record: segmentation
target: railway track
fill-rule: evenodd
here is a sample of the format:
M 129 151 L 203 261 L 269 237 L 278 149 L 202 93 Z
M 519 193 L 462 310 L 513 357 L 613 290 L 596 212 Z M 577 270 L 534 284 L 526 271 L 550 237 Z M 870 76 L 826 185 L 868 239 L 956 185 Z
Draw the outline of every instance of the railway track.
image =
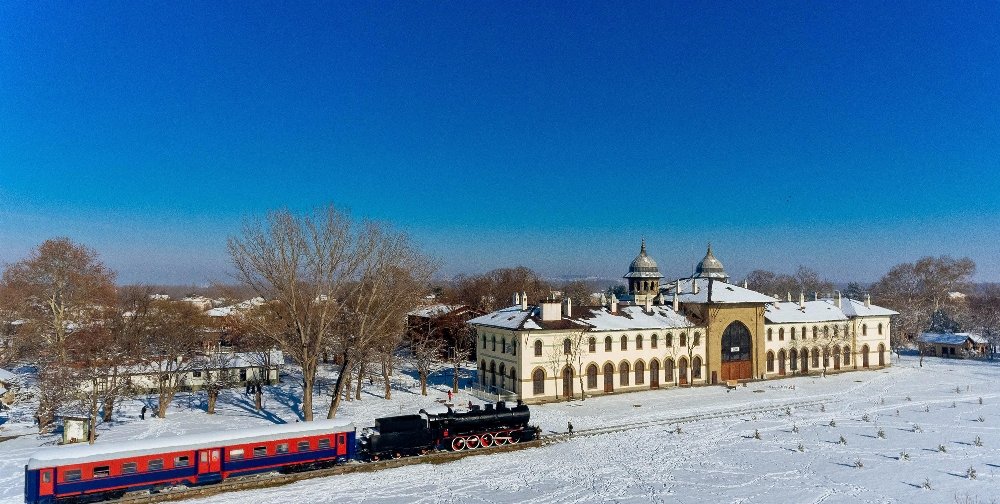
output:
M 148 504 L 208 497 L 223 493 L 268 488 L 286 485 L 305 480 L 361 472 L 370 472 L 425 463 L 440 464 L 459 460 L 465 457 L 510 452 L 562 442 L 573 438 L 594 436 L 645 428 L 686 423 L 714 419 L 777 412 L 787 409 L 817 406 L 829 402 L 829 398 L 771 403 L 763 405 L 722 409 L 694 414 L 659 418 L 604 427 L 577 430 L 573 434 L 563 433 L 545 435 L 536 440 L 472 450 L 433 452 L 424 455 L 364 463 L 351 462 L 343 465 L 296 473 L 286 474 L 276 472 L 231 478 L 217 484 L 200 487 L 174 487 L 158 493 L 134 493 L 108 502 L 116 504 Z

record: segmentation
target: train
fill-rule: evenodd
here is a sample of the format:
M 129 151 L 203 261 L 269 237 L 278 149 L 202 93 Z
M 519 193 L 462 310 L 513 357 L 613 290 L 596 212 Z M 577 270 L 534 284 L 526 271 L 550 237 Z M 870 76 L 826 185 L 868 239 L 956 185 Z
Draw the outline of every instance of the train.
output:
M 194 434 L 124 442 L 58 446 L 41 450 L 33 454 L 25 466 L 24 498 L 26 504 L 45 504 L 61 502 L 91 502 L 119 498 L 129 492 L 146 491 L 154 492 L 177 485 L 196 486 L 216 484 L 232 477 L 267 472 L 291 472 L 306 471 L 351 462 L 363 463 L 385 459 L 420 455 L 433 451 L 463 451 L 533 440 L 539 436 L 538 428 L 528 426 L 530 415 L 528 407 L 520 402 L 511 408 L 503 402 L 472 407 L 468 412 L 456 412 L 450 408 L 438 413 L 422 410 L 417 414 L 377 418 L 374 426 L 359 430 L 350 420 L 322 420 L 231 431 Z

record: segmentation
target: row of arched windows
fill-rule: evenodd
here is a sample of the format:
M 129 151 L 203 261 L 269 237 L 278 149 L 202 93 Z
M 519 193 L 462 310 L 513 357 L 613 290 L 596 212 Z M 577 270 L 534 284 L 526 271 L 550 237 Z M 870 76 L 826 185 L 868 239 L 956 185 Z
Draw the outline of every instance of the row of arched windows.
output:
M 686 384 L 689 380 L 698 380 L 702 378 L 703 359 L 699 356 L 693 356 L 689 370 L 688 360 L 684 355 L 675 361 L 671 358 L 663 359 L 662 366 L 658 359 L 651 359 L 648 365 L 641 359 L 632 363 L 623 360 L 616 366 L 611 362 L 606 362 L 602 368 L 595 363 L 590 363 L 585 369 L 585 388 L 591 390 L 600 388 L 603 384 L 604 392 L 612 392 L 616 386 L 624 387 L 643 386 L 648 384 L 651 389 L 659 387 L 662 379 L 675 383 Z M 534 395 L 543 395 L 545 391 L 545 381 L 550 371 L 538 366 L 532 373 L 532 387 Z M 564 380 L 571 379 L 575 372 L 572 366 L 566 366 L 561 374 Z M 568 395 L 572 390 L 572 383 L 568 386 L 564 383 L 563 394 Z M 603 374 L 603 382 L 598 377 Z
M 500 352 L 505 354 L 509 352 L 513 355 L 517 355 L 517 342 L 515 338 L 512 338 L 508 344 L 506 337 L 501 337 L 499 346 Z M 491 335 L 489 341 L 493 352 L 496 352 L 498 348 L 498 341 L 496 335 Z M 488 349 L 488 344 L 487 335 L 483 334 L 481 337 L 481 344 L 483 349 Z
M 785 341 L 785 328 L 781 327 L 777 329 L 778 341 Z M 819 326 L 812 326 L 812 335 L 813 339 L 818 339 L 820 332 Z M 774 328 L 767 328 L 767 341 L 773 341 L 774 332 Z M 822 333 L 824 337 L 829 337 L 830 333 L 830 327 L 825 325 L 822 328 Z M 861 332 L 862 336 L 868 336 L 868 328 L 867 324 L 861 324 Z M 790 327 L 790 340 L 796 340 L 796 327 Z M 838 337 L 840 333 L 840 326 L 834 325 L 832 330 L 834 337 Z M 806 339 L 808 327 L 803 326 L 800 333 L 803 339 Z M 878 335 L 883 335 L 883 324 L 879 323 L 877 326 Z M 850 334 L 849 325 L 843 325 L 844 335 Z
M 597 353 L 597 339 L 594 337 L 589 337 L 587 341 L 587 351 L 590 353 Z M 618 340 L 620 350 L 627 351 L 629 348 L 630 338 L 626 335 L 622 335 Z M 569 354 L 573 353 L 573 341 L 569 338 L 563 339 L 563 354 Z M 604 352 L 612 352 L 614 348 L 614 339 L 609 335 L 604 338 Z M 539 357 L 543 357 L 543 343 L 541 339 L 534 342 L 534 356 Z M 634 349 L 639 350 L 644 349 L 645 338 L 641 334 L 635 336 L 634 345 Z M 659 345 L 659 335 L 653 334 L 649 341 L 651 349 L 657 349 Z M 701 333 L 696 331 L 693 334 L 692 346 L 699 346 Z M 682 332 L 679 336 L 679 345 L 683 347 L 687 345 L 687 333 Z M 667 332 L 665 342 L 667 347 L 673 347 L 673 334 Z
M 850 367 L 852 360 L 852 352 L 849 345 L 842 348 L 838 345 L 831 348 L 823 348 L 817 347 L 812 349 L 804 348 L 800 349 L 794 348 L 787 352 L 783 348 L 776 353 L 769 350 L 766 355 L 766 372 L 771 373 L 785 374 L 787 365 L 791 372 L 800 371 L 805 374 L 811 369 L 826 369 L 831 367 L 835 370 L 841 369 L 841 365 Z M 859 353 L 862 368 L 870 367 L 869 357 L 871 352 L 869 346 L 866 344 L 861 347 Z M 886 349 L 884 344 L 879 343 L 877 350 L 877 358 L 878 366 L 884 366 L 886 361 Z
M 479 365 L 479 381 L 482 386 L 488 386 L 497 387 L 517 393 L 517 375 L 515 367 L 511 366 L 508 370 L 502 361 L 498 366 L 495 360 L 490 360 L 488 367 L 486 360 L 482 359 Z

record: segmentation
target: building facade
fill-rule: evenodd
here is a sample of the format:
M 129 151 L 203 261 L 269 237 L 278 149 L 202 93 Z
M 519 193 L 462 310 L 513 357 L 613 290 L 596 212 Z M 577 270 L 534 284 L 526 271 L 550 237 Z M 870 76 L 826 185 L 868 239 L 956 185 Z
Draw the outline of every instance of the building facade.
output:
M 727 383 L 808 373 L 837 372 L 889 365 L 888 350 L 892 311 L 865 301 L 828 297 L 786 302 L 727 282 L 729 277 L 710 247 L 693 276 L 662 285 L 656 262 L 648 255 L 644 243 L 626 275 L 630 293 L 622 299 L 603 297 L 599 306 L 574 306 L 570 300 L 545 299 L 531 305 L 523 293 L 514 295 L 512 306 L 469 320 L 475 331 L 480 386 L 491 392 L 532 402 L 654 388 Z

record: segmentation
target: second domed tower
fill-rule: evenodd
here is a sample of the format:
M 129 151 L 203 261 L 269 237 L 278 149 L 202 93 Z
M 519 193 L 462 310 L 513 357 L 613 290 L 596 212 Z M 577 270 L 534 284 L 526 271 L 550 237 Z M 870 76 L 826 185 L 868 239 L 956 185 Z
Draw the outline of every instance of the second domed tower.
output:
M 641 296 L 654 296 L 658 294 L 660 279 L 664 277 L 659 271 L 656 261 L 647 255 L 645 243 L 643 239 L 639 255 L 634 259 L 630 265 L 628 273 L 624 277 L 628 283 L 629 294 L 636 296 L 637 302 Z

